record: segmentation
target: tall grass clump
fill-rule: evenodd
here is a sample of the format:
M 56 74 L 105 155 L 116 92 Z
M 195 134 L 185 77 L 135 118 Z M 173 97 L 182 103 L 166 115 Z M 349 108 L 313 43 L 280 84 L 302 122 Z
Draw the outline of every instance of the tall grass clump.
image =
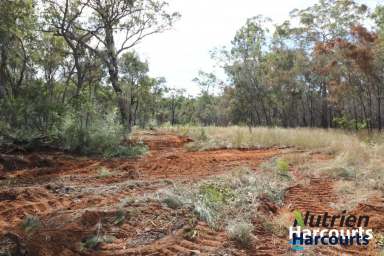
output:
M 285 190 L 290 184 L 291 180 L 274 172 L 265 172 L 257 174 L 247 167 L 239 167 L 234 169 L 228 174 L 219 176 L 193 184 L 186 188 L 185 185 L 181 186 L 176 186 L 169 191 L 164 191 L 160 197 L 162 201 L 172 208 L 179 208 L 181 205 L 192 208 L 197 217 L 206 222 L 213 228 L 224 228 L 233 220 L 233 216 L 239 216 L 242 220 L 250 222 L 254 216 L 261 199 L 266 197 L 278 205 L 282 203 Z
M 226 228 L 229 238 L 237 242 L 244 247 L 249 247 L 252 241 L 253 235 L 252 233 L 254 229 L 252 223 L 248 223 L 243 221 L 231 221 Z

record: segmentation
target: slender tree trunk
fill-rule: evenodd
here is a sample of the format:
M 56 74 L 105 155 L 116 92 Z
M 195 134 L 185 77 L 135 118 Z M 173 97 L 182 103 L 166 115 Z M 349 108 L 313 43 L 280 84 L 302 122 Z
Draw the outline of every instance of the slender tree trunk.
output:
M 378 128 L 380 132 L 382 130 L 382 126 L 381 109 L 381 103 L 382 97 L 381 92 L 380 81 L 377 81 L 377 116 Z
M 300 100 L 302 105 L 302 112 L 303 110 L 302 115 L 303 126 L 305 127 L 309 126 L 308 125 L 306 118 L 306 110 L 303 98 L 302 96 Z
M 326 86 L 324 82 L 322 82 L 321 87 L 321 105 L 322 109 L 321 114 L 321 125 L 323 128 L 327 128 L 329 127 L 328 116 L 328 110 L 327 93 Z
M 4 97 L 5 97 L 6 79 L 6 70 L 5 72 L 6 67 L 6 63 L 7 59 L 6 50 L 4 46 L 3 44 L 0 50 L 1 51 L 0 54 L 0 99 Z
M 115 92 L 117 97 L 117 102 L 119 110 L 121 117 L 121 122 L 127 133 L 131 133 L 132 129 L 129 119 L 128 112 L 129 114 L 129 106 L 123 94 L 123 92 L 119 84 L 119 80 L 118 73 L 119 72 L 118 67 L 117 57 L 115 44 L 113 38 L 113 31 L 112 27 L 106 26 L 105 30 L 106 36 L 106 44 L 108 59 L 108 70 L 110 78 L 110 81 Z
M 353 112 L 354 120 L 355 129 L 357 132 L 358 128 L 358 120 L 356 106 L 355 99 L 356 98 L 352 97 Z

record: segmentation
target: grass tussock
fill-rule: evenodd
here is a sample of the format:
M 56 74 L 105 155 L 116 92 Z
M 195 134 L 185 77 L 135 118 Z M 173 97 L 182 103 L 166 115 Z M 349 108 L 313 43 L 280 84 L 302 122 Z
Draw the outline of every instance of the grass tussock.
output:
M 36 230 L 41 227 L 41 223 L 39 218 L 36 216 L 31 215 L 27 215 L 23 220 L 21 224 L 21 228 L 27 233 L 30 233 Z
M 227 233 L 230 239 L 231 239 L 237 242 L 244 247 L 249 247 L 253 239 L 253 235 L 252 233 L 254 229 L 253 224 L 251 223 L 246 222 L 242 221 L 231 221 L 226 228 Z
M 265 197 L 279 205 L 283 202 L 283 198 L 285 190 L 291 183 L 291 179 L 281 175 L 277 172 L 265 172 L 257 174 L 247 167 L 239 167 L 232 170 L 230 174 L 223 175 L 191 185 L 187 188 L 183 185 L 175 185 L 172 189 L 162 192 L 159 196 L 160 200 L 170 208 L 188 207 L 192 209 L 196 216 L 200 219 L 208 223 L 212 228 L 217 229 L 224 228 L 230 224 L 233 220 L 233 216 L 239 216 L 241 220 L 250 222 L 254 216 L 260 203 L 260 198 Z
M 104 167 L 100 167 L 97 171 L 97 176 L 95 176 L 99 179 L 106 178 L 112 176 L 112 174 L 110 170 L 108 168 Z

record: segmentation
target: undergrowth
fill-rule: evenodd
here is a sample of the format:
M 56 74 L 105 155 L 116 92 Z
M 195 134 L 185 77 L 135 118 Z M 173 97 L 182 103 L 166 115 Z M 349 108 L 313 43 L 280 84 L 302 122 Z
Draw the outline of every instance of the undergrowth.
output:
M 225 228 L 233 220 L 233 216 L 237 216 L 244 221 L 250 222 L 256 211 L 262 197 L 266 197 L 278 205 L 282 204 L 285 189 L 290 185 L 291 179 L 276 172 L 264 172 L 257 174 L 247 167 L 239 167 L 232 170 L 231 174 L 222 175 L 185 187 L 185 185 L 176 185 L 171 189 L 161 192 L 159 196 L 162 202 L 171 208 L 190 207 L 198 218 L 208 223 L 209 226 L 215 229 Z

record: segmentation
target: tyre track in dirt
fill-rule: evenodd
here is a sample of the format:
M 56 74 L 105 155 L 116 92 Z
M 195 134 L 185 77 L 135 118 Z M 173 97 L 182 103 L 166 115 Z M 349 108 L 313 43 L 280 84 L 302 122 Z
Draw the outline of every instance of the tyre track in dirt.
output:
M 252 150 L 222 149 L 200 152 L 190 152 L 182 147 L 190 139 L 170 134 L 146 133 L 140 139 L 149 146 L 150 150 L 146 156 L 136 159 L 118 159 L 110 160 L 82 158 L 58 153 L 46 153 L 45 157 L 52 159 L 56 165 L 48 167 L 24 167 L 9 174 L 11 179 L 0 184 L 0 231 L 4 233 L 10 231 L 15 232 L 23 237 L 23 232 L 19 229 L 22 219 L 27 215 L 39 216 L 44 227 L 32 238 L 26 238 L 33 251 L 33 255 L 79 255 L 76 241 L 81 241 L 85 235 L 96 231 L 94 226 L 83 226 L 81 218 L 91 211 L 98 215 L 110 212 L 117 213 L 119 205 L 124 198 L 149 195 L 168 187 L 175 181 L 188 183 L 207 177 L 221 174 L 238 166 L 248 166 L 255 170 L 260 163 L 280 153 L 277 148 Z M 186 239 L 184 235 L 185 226 L 188 226 L 185 213 L 166 221 L 167 217 L 172 211 L 163 205 L 151 206 L 150 202 L 140 204 L 139 208 L 130 205 L 127 209 L 134 210 L 140 209 L 141 215 L 136 219 L 131 220 L 131 226 L 121 227 L 120 233 L 111 227 L 111 233 L 118 233 L 118 239 L 110 244 L 103 244 L 99 255 L 189 255 L 196 253 L 203 255 L 212 255 L 228 251 L 232 255 L 247 255 L 245 251 L 237 249 L 229 240 L 223 231 L 213 231 L 200 221 L 195 228 L 199 235 L 193 240 Z M 99 167 L 105 167 L 111 170 L 111 176 L 101 178 L 96 176 Z M 148 243 L 142 241 L 148 234 L 155 237 Z M 142 223 L 143 219 L 152 220 L 156 225 L 151 228 L 151 223 Z M 50 238 L 51 244 L 40 244 L 39 241 Z M 175 225 L 177 217 L 185 222 L 181 225 Z M 158 218 L 163 218 L 164 222 L 156 223 Z M 169 222 L 176 226 L 171 228 Z M 136 232 L 132 234 L 132 226 Z M 96 255 L 95 251 L 88 255 Z
M 131 197 L 144 197 L 166 188 L 175 181 L 187 184 L 204 178 L 221 174 L 239 166 L 247 166 L 256 171 L 260 163 L 281 153 L 280 149 L 221 149 L 199 152 L 190 152 L 183 148 L 184 144 L 190 141 L 187 137 L 154 132 L 140 134 L 137 139 L 148 145 L 150 150 L 147 155 L 137 159 L 118 159 L 110 160 L 82 158 L 58 153 L 46 154 L 57 164 L 48 168 L 42 167 L 25 168 L 11 173 L 13 178 L 0 184 L 0 228 L 1 232 L 12 231 L 23 235 L 18 228 L 21 221 L 27 214 L 39 216 L 43 223 L 44 228 L 28 243 L 36 255 L 197 255 L 242 255 L 263 256 L 285 255 L 290 253 L 287 239 L 278 237 L 264 227 L 260 221 L 255 220 L 253 232 L 255 239 L 249 249 L 243 251 L 230 241 L 225 232 L 211 230 L 204 222 L 199 222 L 193 227 L 197 232 L 197 237 L 193 239 L 186 239 L 185 230 L 190 227 L 191 213 L 175 211 L 155 202 L 144 202 L 127 206 L 123 209 L 129 213 L 129 219 L 120 227 L 108 224 L 111 218 L 118 213 L 122 200 Z M 297 209 L 303 212 L 309 211 L 313 214 L 339 213 L 331 207 L 338 199 L 333 187 L 334 180 L 324 177 L 311 179 L 307 185 L 295 185 L 287 190 L 283 210 L 291 212 Z M 115 235 L 117 239 L 111 243 L 103 243 L 98 252 L 80 253 L 78 247 L 79 241 L 96 232 L 95 223 L 83 223 L 85 219 L 99 220 L 105 218 L 108 232 Z M 384 198 L 374 198 L 363 204 L 350 212 L 356 215 L 370 215 L 370 227 L 375 230 L 384 231 Z M 377 255 L 373 248 L 347 247 L 315 247 L 316 255 Z M 96 170 L 101 167 L 105 167 L 111 170 L 111 176 L 99 178 Z M 42 244 L 41 241 L 50 238 L 50 243 Z
M 289 209 L 289 211 L 299 210 L 304 213 L 308 211 L 312 214 L 319 215 L 323 215 L 326 211 L 331 215 L 340 215 L 343 213 L 332 208 L 332 204 L 336 204 L 338 201 L 338 197 L 334 189 L 334 180 L 329 178 L 324 177 L 322 178 L 312 178 L 307 186 L 297 185 L 288 189 L 285 196 L 285 207 Z M 353 210 L 343 215 L 350 215 L 352 214 L 358 216 L 365 215 L 370 217 L 370 220 L 368 228 L 373 229 L 373 232 L 384 232 L 384 198 L 376 197 L 378 198 L 372 198 L 366 203 L 361 203 Z M 354 245 L 350 246 L 312 246 L 312 248 L 317 255 L 328 255 L 332 256 L 349 255 L 362 255 L 371 256 L 378 255 L 378 252 L 373 240 L 368 246 L 358 246 Z M 335 226 L 336 230 L 341 227 Z

